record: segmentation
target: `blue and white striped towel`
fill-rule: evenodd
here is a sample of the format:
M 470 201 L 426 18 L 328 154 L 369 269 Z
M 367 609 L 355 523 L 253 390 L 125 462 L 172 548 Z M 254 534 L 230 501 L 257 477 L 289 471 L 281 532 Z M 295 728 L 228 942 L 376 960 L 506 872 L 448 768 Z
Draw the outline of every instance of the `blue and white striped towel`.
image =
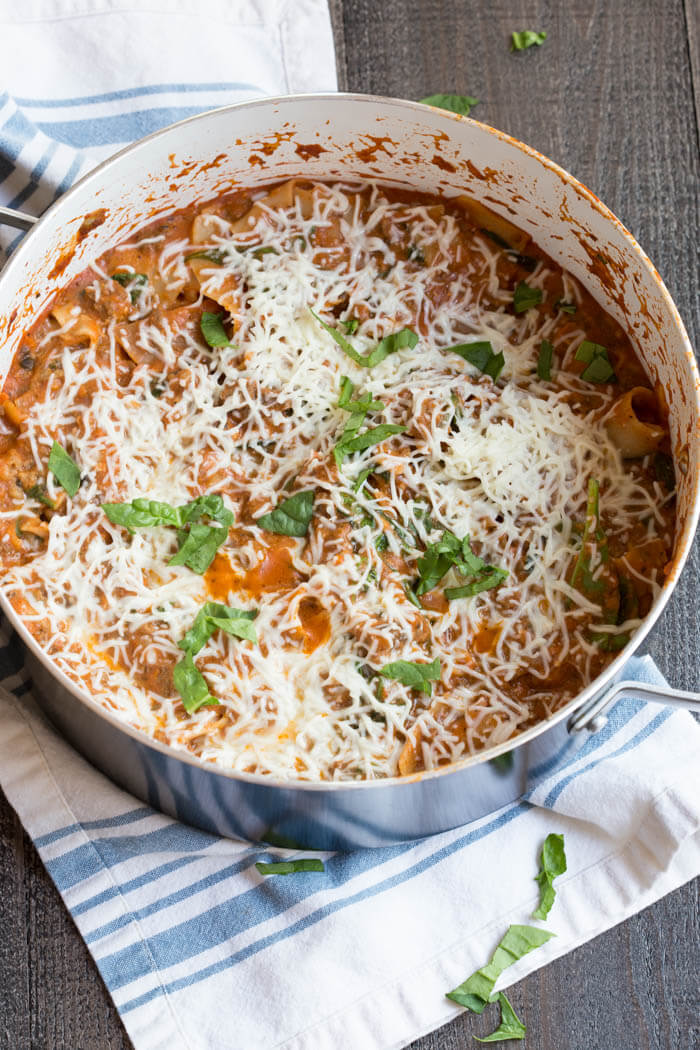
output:
M 576 754 L 563 754 L 556 769 L 546 769 L 527 801 L 509 806 L 465 828 L 414 844 L 326 857 L 326 873 L 262 880 L 253 864 L 271 851 L 205 834 L 160 815 L 118 789 L 73 752 L 46 723 L 32 699 L 16 641 L 6 634 L 0 640 L 0 783 L 34 841 L 96 961 L 137 1050 L 384 1050 L 402 1046 L 457 1014 L 443 994 L 485 961 L 509 923 L 527 921 L 536 901 L 537 853 L 546 833 L 565 832 L 569 865 L 548 924 L 559 936 L 506 972 L 509 983 L 619 922 L 688 880 L 700 870 L 699 728 L 687 714 L 628 701 L 618 703 L 608 724 Z M 0 201 L 38 214 L 83 171 L 126 142 L 173 120 L 215 104 L 271 93 L 335 87 L 331 32 L 324 0 L 201 0 L 196 4 L 151 0 L 23 0 L 22 4 L 0 0 L 0 39 L 5 95 L 0 95 Z M 630 662 L 629 674 L 659 682 L 658 673 L 649 659 Z

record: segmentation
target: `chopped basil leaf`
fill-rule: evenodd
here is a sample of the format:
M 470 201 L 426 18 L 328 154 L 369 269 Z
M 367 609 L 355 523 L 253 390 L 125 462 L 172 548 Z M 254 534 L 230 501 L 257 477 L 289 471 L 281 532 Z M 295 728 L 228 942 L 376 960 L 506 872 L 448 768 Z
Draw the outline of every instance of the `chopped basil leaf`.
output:
M 607 348 L 588 340 L 584 340 L 577 349 L 575 356 L 576 360 L 586 363 L 587 367 L 582 371 L 581 378 L 589 382 L 601 383 L 611 381 L 616 381 L 616 377 L 609 359 Z
M 103 503 L 102 508 L 110 521 L 125 528 L 131 533 L 137 528 L 152 527 L 162 525 L 178 528 L 178 551 L 170 560 L 169 565 L 185 565 L 199 574 L 203 574 L 212 562 L 218 548 L 227 538 L 228 530 L 234 519 L 233 513 L 224 505 L 222 497 L 218 494 L 208 494 L 176 508 L 167 503 L 140 498 L 135 499 L 129 503 Z M 209 526 L 198 523 L 198 519 L 206 516 L 220 523 L 220 527 Z
M 577 307 L 575 303 L 571 303 L 561 300 L 557 300 L 554 305 L 554 308 L 558 310 L 567 314 L 574 315 L 577 311 Z
M 543 292 L 538 288 L 530 287 L 525 281 L 521 281 L 517 286 L 514 293 L 513 302 L 514 309 L 516 314 L 522 313 L 540 304 L 543 300 Z
M 368 477 L 372 474 L 374 468 L 370 467 L 361 472 L 352 487 L 354 493 L 359 493 Z
M 252 253 L 254 257 L 258 259 L 267 254 L 271 253 L 277 255 L 279 254 L 276 248 L 270 245 L 266 245 L 254 249 Z
M 344 433 L 340 441 L 334 448 L 334 456 L 339 467 L 345 458 L 352 453 L 364 450 L 385 441 L 388 437 L 405 432 L 406 427 L 393 424 L 381 424 L 358 435 L 354 430 L 348 434 Z
M 580 574 L 582 578 L 582 584 L 584 592 L 594 593 L 604 585 L 599 581 L 592 581 L 590 567 L 590 553 L 589 547 L 599 536 L 599 484 L 596 479 L 590 478 L 588 483 L 586 515 L 580 550 L 571 578 L 570 585 L 575 588 Z
M 48 461 L 48 469 L 53 475 L 56 480 L 72 499 L 75 496 L 80 486 L 80 468 L 60 444 L 54 440 L 51 449 Z
M 501 1021 L 498 1028 L 494 1032 L 483 1038 L 474 1036 L 475 1040 L 483 1043 L 523 1039 L 526 1033 L 526 1027 L 517 1016 L 505 994 L 501 992 L 497 995 L 501 1010 Z
M 357 427 L 361 424 L 367 412 L 372 411 L 382 411 L 386 406 L 383 402 L 375 400 L 370 395 L 366 395 L 355 401 L 350 400 L 355 390 L 355 386 L 348 377 L 344 376 L 341 379 L 341 389 L 339 399 L 337 405 L 354 415 L 362 415 Z M 345 427 L 347 431 L 351 421 Z
M 350 335 L 354 334 L 359 326 L 359 320 L 355 318 L 350 318 L 341 322 L 345 328 L 347 334 Z
M 412 261 L 421 266 L 424 266 L 426 261 L 424 252 L 422 248 L 412 243 L 407 250 L 406 257 L 408 261 Z
M 315 494 L 314 490 L 306 490 L 295 494 L 282 502 L 272 511 L 257 519 L 258 526 L 272 533 L 297 537 L 302 537 L 306 535 L 312 517 Z
M 517 32 L 512 32 L 511 37 L 511 51 L 520 51 L 525 50 L 533 46 L 541 46 L 547 37 L 547 31 L 539 32 L 528 30 Z
M 479 100 L 473 97 L 453 94 L 442 94 L 438 93 L 422 98 L 420 101 L 424 104 L 459 114 L 464 116 L 468 116 L 472 107 L 478 104 Z
M 192 252 L 185 256 L 185 261 L 187 262 L 193 259 L 202 259 L 213 263 L 216 265 L 223 265 L 227 258 L 227 252 L 225 249 L 211 248 Z
M 375 542 L 375 548 L 379 553 L 384 552 L 388 548 L 389 544 L 387 535 L 385 533 L 381 533 L 377 538 Z
M 482 1013 L 484 1008 L 489 1001 L 496 981 L 504 970 L 534 949 L 542 945 L 555 935 L 542 929 L 526 925 L 511 925 L 501 940 L 489 962 L 470 976 L 467 980 L 446 995 L 450 999 L 478 1014 Z
M 200 328 L 202 335 L 209 346 L 213 348 L 218 348 L 227 347 L 231 345 L 221 320 L 224 315 L 205 311 L 202 315 L 200 321 Z
M 537 260 L 530 256 L 524 255 L 518 252 L 502 237 L 498 233 L 481 227 L 479 231 L 490 239 L 500 247 L 504 249 L 512 261 L 520 265 L 527 270 L 531 272 L 537 267 Z
M 452 352 L 456 353 L 483 373 L 488 375 L 495 381 L 500 375 L 505 363 L 503 352 L 494 354 L 492 344 L 488 341 L 476 341 L 471 343 L 459 344 L 444 348 L 444 352 Z
M 432 691 L 432 682 L 440 679 L 441 670 L 440 662 L 437 658 L 429 663 L 422 663 L 400 660 L 385 665 L 379 672 L 382 677 L 398 681 L 403 684 L 418 691 L 431 695 Z
M 200 609 L 191 627 L 178 644 L 178 648 L 195 655 L 201 650 L 215 631 L 220 629 L 233 636 L 256 643 L 257 638 L 253 622 L 257 615 L 257 610 L 240 610 L 215 602 L 207 602 Z
M 419 597 L 434 588 L 452 567 L 468 580 L 463 586 L 445 589 L 445 595 L 448 600 L 470 597 L 482 591 L 496 587 L 508 576 L 507 571 L 490 565 L 472 552 L 468 535 L 462 540 L 446 529 L 441 538 L 436 543 L 428 545 L 424 556 L 418 559 L 417 566 L 421 580 L 414 591 Z
M 540 346 L 537 365 L 537 374 L 539 379 L 547 381 L 551 380 L 551 368 L 553 356 L 553 345 L 547 339 L 542 339 Z
M 28 488 L 24 489 L 26 495 L 30 498 L 35 500 L 52 509 L 55 509 L 55 503 L 48 495 L 45 489 L 42 485 L 36 484 Z
M 479 593 L 499 586 L 506 578 L 508 574 L 506 570 L 494 567 L 488 567 L 490 571 L 479 576 L 480 577 L 465 585 L 452 588 L 446 588 L 444 594 L 448 601 L 464 598 L 472 597 Z
M 180 695 L 185 708 L 190 714 L 202 706 L 212 704 L 219 704 L 218 700 L 210 694 L 204 677 L 194 664 L 192 655 L 189 651 L 173 669 L 173 684 Z
M 391 354 L 405 348 L 413 349 L 418 344 L 418 336 L 411 329 L 405 328 L 386 336 L 366 356 L 359 353 L 344 337 L 339 331 L 326 323 L 313 310 L 309 310 L 312 315 L 331 336 L 339 347 L 358 365 L 369 368 L 377 365 Z
M 167 388 L 165 383 L 159 383 L 158 381 L 154 380 L 149 387 L 151 395 L 158 400 L 160 398 Z
M 564 834 L 549 834 L 546 838 L 542 847 L 541 856 L 541 868 L 535 880 L 540 888 L 540 903 L 531 917 L 541 920 L 546 919 L 554 901 L 556 893 L 553 886 L 553 879 L 567 871 L 567 865 L 564 847 Z
M 656 452 L 653 458 L 653 466 L 656 477 L 659 482 L 664 485 L 668 492 L 674 492 L 676 485 L 675 473 L 673 459 L 668 455 L 661 452 Z
M 119 272 L 112 275 L 112 279 L 116 281 L 127 290 L 132 304 L 134 304 L 138 301 L 145 286 L 148 282 L 147 276 L 141 273 L 125 272 Z
M 293 873 L 306 871 L 321 872 L 325 871 L 324 863 L 320 859 L 312 858 L 301 858 L 294 860 L 268 863 L 264 862 L 256 862 L 255 866 L 259 873 L 264 876 L 277 875 L 287 875 Z

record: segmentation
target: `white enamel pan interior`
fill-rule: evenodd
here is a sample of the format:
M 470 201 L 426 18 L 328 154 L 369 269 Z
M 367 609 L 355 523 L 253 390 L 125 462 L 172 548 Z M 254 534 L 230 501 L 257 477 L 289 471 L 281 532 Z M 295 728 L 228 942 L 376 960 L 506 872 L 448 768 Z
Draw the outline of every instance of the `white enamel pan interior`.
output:
M 555 261 L 570 270 L 626 329 L 652 380 L 663 385 L 670 408 L 670 426 L 679 491 L 679 522 L 674 560 L 663 590 L 639 632 L 601 676 L 545 725 L 551 726 L 597 695 L 606 684 L 619 677 L 625 662 L 660 615 L 689 553 L 699 513 L 698 476 L 699 376 L 692 349 L 676 308 L 652 264 L 628 232 L 607 208 L 573 177 L 529 147 L 483 124 L 415 103 L 377 97 L 338 94 L 268 99 L 219 109 L 176 124 L 133 145 L 98 167 L 51 207 L 17 249 L 0 276 L 0 388 L 22 334 L 59 289 L 108 248 L 159 216 L 236 187 L 248 187 L 296 176 L 324 179 L 379 179 L 445 195 L 467 194 L 523 228 Z M 164 748 L 119 722 L 53 667 L 0 595 L 3 608 L 32 652 L 74 696 L 156 750 Z M 461 768 L 493 757 L 541 733 L 543 724 L 492 750 L 457 764 Z M 423 779 L 444 776 L 452 767 L 423 775 Z M 256 776 L 229 774 L 241 780 L 260 781 Z M 199 760 L 183 755 L 183 761 L 197 765 Z M 296 785 L 313 791 L 317 784 Z

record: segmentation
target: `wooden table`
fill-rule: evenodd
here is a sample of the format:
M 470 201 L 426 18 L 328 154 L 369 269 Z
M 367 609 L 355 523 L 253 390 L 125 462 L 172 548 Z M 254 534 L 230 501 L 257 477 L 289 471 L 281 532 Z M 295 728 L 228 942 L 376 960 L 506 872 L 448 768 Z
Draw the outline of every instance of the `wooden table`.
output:
M 657 265 L 698 345 L 698 126 L 700 71 L 698 8 L 688 0 L 568 0 L 524 3 L 517 0 L 331 0 L 341 89 L 413 98 L 443 91 L 474 95 L 481 100 L 473 115 L 527 142 L 564 166 L 595 191 L 628 226 Z M 698 888 L 688 885 L 602 936 L 527 978 L 512 991 L 512 1002 L 529 1027 L 526 1045 L 541 1050 L 689 1050 L 700 1046 L 698 999 Z M 128 1050 L 130 1043 L 87 950 L 8 803 L 0 796 L 0 1043 L 1 1050 Z M 700 548 L 696 543 L 695 556 L 647 647 L 676 686 L 698 689 L 698 590 Z M 474 1046 L 471 1034 L 486 1035 L 491 1021 L 465 1013 L 450 1025 L 412 1044 L 412 1050 L 457 1050 Z M 509 54 L 509 32 L 526 28 L 548 30 L 545 46 L 519 54 Z

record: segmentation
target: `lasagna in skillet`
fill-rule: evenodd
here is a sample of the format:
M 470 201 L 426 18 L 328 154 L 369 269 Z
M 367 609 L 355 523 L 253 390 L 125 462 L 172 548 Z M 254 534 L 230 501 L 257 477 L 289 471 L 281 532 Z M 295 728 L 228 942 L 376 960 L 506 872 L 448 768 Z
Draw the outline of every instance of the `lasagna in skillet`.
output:
M 663 392 L 653 389 L 623 330 L 580 285 L 514 226 L 467 199 L 449 200 L 380 185 L 294 181 L 220 198 L 160 220 L 104 254 L 61 292 L 21 342 L 0 398 L 0 536 L 4 591 L 51 661 L 106 708 L 153 738 L 229 769 L 290 779 L 338 781 L 404 775 L 449 764 L 544 720 L 589 683 L 630 639 L 662 586 L 674 539 L 674 477 Z

